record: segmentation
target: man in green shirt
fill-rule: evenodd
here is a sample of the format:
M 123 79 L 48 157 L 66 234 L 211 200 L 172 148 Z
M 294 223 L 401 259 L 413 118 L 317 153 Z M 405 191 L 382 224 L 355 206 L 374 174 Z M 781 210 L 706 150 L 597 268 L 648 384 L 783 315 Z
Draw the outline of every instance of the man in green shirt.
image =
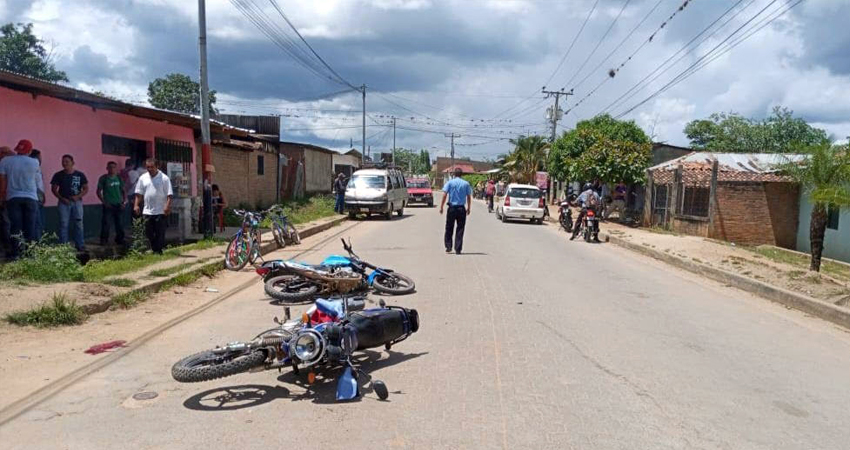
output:
M 123 211 L 126 204 L 123 181 L 118 173 L 117 164 L 111 161 L 107 165 L 107 174 L 101 176 L 98 181 L 96 194 L 102 203 L 102 216 L 100 241 L 101 245 L 106 245 L 108 241 L 109 235 L 110 221 L 115 225 L 116 235 L 115 244 L 124 246 L 124 229 L 122 221 Z

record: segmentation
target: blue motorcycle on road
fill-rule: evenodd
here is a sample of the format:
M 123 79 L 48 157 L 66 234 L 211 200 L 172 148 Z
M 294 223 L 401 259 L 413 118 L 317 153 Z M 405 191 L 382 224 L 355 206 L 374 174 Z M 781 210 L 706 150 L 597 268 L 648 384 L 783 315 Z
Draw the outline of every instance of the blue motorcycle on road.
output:
M 330 296 L 368 290 L 371 286 L 377 291 L 394 295 L 411 294 L 415 289 L 415 284 L 412 279 L 391 269 L 381 268 L 364 261 L 353 251 L 352 246 L 343 239 L 342 243 L 349 256 L 331 255 L 319 264 L 314 265 L 288 260 L 278 260 L 266 262 L 256 270 L 259 275 L 263 276 L 267 295 L 280 302 L 293 303 L 310 301 L 318 295 Z

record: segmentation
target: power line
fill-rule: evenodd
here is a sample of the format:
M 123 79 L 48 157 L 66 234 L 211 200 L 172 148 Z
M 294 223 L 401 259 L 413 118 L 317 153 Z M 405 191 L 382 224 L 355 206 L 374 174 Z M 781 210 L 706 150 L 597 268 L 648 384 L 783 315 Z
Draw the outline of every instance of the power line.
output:
M 611 23 L 608 28 L 594 48 L 584 61 L 580 67 L 565 85 L 565 86 L 569 86 L 575 78 L 583 69 L 604 41 L 614 26 L 621 16 L 623 12 L 630 2 L 632 0 L 625 0 L 624 4 L 615 18 Z
M 708 57 L 720 56 L 724 53 L 716 53 L 717 49 L 723 45 L 775 3 L 778 0 L 773 0 L 718 44 L 700 57 L 697 61 L 680 73 L 669 82 L 649 96 L 617 116 L 617 118 L 623 117 L 674 86 L 690 76 L 697 71 L 715 59 L 713 59 L 702 64 Z M 792 8 L 798 5 L 803 0 L 797 0 L 795 3 L 771 19 L 756 31 L 771 23 L 783 15 Z M 727 52 L 751 36 L 751 33 L 728 47 L 723 51 Z M 757 25 L 747 31 L 753 30 Z
M 740 9 L 710 34 L 704 38 L 665 69 L 664 68 L 671 60 L 681 53 L 686 50 L 705 33 L 745 0 L 738 0 L 707 26 L 696 35 L 687 43 L 669 57 L 651 72 L 603 109 L 596 115 L 618 108 L 621 103 L 627 101 L 651 83 L 697 47 L 701 43 L 713 36 L 722 29 L 732 20 L 749 7 L 756 0 L 751 0 L 747 5 Z M 647 80 L 656 73 L 659 74 L 647 82 Z
M 574 37 L 570 45 L 557 66 L 547 79 L 543 86 L 548 85 L 561 68 L 569 55 L 586 26 L 589 20 L 596 8 L 600 0 L 596 0 L 586 17 L 579 30 Z M 506 113 L 514 109 L 534 97 L 538 91 L 534 90 L 529 96 L 493 117 L 497 118 Z

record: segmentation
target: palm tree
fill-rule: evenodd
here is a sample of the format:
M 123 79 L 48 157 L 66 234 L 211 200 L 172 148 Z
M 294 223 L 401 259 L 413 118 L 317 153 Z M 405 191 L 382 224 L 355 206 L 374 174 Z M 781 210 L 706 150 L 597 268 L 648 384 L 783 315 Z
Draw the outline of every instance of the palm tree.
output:
M 807 159 L 799 163 L 785 163 L 784 170 L 799 183 L 813 205 L 810 226 L 810 237 L 811 257 L 810 270 L 819 271 L 824 247 L 824 238 L 827 224 L 828 212 L 827 208 L 832 207 L 850 206 L 850 149 L 847 145 L 837 146 L 827 142 L 809 147 Z
M 520 183 L 533 183 L 537 171 L 544 167 L 547 159 L 547 154 L 550 144 L 543 136 L 521 136 L 517 139 L 512 139 L 510 142 L 515 145 L 515 149 L 506 157 L 506 161 L 503 167 L 509 171 L 513 180 Z

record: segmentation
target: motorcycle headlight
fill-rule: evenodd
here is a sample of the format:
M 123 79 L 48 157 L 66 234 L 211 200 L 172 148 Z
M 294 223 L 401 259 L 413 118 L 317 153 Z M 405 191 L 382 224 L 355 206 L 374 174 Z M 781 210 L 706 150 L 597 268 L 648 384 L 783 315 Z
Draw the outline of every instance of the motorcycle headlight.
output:
M 318 332 L 313 329 L 303 329 L 290 341 L 289 350 L 290 356 L 296 358 L 304 365 L 308 366 L 317 363 L 323 355 L 325 350 L 325 343 L 323 337 Z

